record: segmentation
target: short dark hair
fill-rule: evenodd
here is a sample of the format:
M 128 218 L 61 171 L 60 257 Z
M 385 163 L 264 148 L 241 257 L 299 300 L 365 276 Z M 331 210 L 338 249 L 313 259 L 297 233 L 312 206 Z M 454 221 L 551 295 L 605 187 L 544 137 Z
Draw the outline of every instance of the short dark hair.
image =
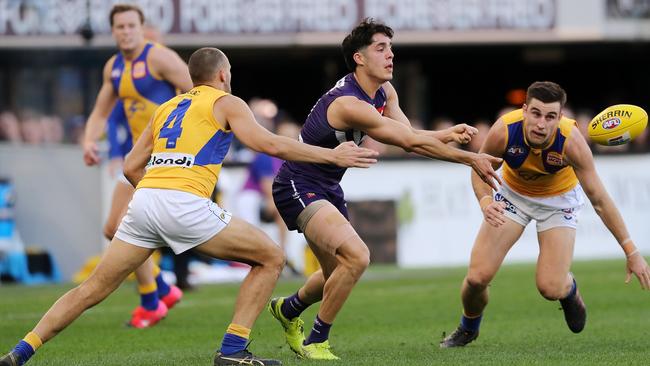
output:
M 530 102 L 533 98 L 538 100 L 544 103 L 560 102 L 561 108 L 566 104 L 567 98 L 566 93 L 562 87 L 556 83 L 548 81 L 538 81 L 533 83 L 528 87 L 527 91 L 526 100 L 526 104 L 530 104 Z
M 207 47 L 199 49 L 192 54 L 188 62 L 188 67 L 191 78 L 194 85 L 202 84 L 211 81 L 214 77 L 215 74 L 220 68 L 226 60 L 225 54 L 217 48 Z
M 145 20 L 144 14 L 140 7 L 136 5 L 130 4 L 115 4 L 111 9 L 109 16 L 109 21 L 112 28 L 114 21 L 114 15 L 120 13 L 131 11 L 136 11 L 139 16 L 141 24 L 144 24 Z
M 373 18 L 365 18 L 344 39 L 342 43 L 342 50 L 345 62 L 349 70 L 353 72 L 356 69 L 357 65 L 354 59 L 354 54 L 360 50 L 372 44 L 372 36 L 378 33 L 381 33 L 392 39 L 394 33 L 392 28 L 380 22 L 375 21 Z

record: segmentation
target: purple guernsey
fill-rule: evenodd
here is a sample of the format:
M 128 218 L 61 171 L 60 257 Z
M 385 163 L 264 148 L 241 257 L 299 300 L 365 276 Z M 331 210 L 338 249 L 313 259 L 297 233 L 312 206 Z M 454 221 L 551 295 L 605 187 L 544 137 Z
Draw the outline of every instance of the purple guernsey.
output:
M 331 203 L 347 218 L 347 210 L 343 192 L 339 184 L 346 170 L 335 165 L 308 163 L 302 163 L 286 161 L 280 169 L 273 185 L 273 198 L 280 214 L 290 230 L 298 229 L 296 222 L 298 216 L 306 206 L 315 201 L 323 199 Z M 364 132 L 352 129 L 344 130 L 336 130 L 329 123 L 327 119 L 327 111 L 332 102 L 342 96 L 353 96 L 372 105 L 382 116 L 386 103 L 386 95 L 383 88 L 378 89 L 373 99 L 365 93 L 352 74 L 348 74 L 336 83 L 334 87 L 321 97 L 312 109 L 301 131 L 300 138 L 302 142 L 312 145 L 328 148 L 334 148 L 345 141 L 352 141 L 359 145 L 363 140 L 365 136 Z
M 337 82 L 335 86 L 320 98 L 310 112 L 300 134 L 301 141 L 308 144 L 328 148 L 334 148 L 345 141 L 353 141 L 359 146 L 365 137 L 365 132 L 352 129 L 341 131 L 334 129 L 327 120 L 327 111 L 331 103 L 341 96 L 353 96 L 372 105 L 382 114 L 386 104 L 386 95 L 384 89 L 380 88 L 375 95 L 374 99 L 367 95 L 360 86 L 352 74 L 348 74 Z M 309 177 L 310 180 L 316 180 L 327 186 L 338 184 L 347 169 L 333 165 L 292 162 L 285 162 L 280 170 L 278 176 L 287 179 L 297 176 Z

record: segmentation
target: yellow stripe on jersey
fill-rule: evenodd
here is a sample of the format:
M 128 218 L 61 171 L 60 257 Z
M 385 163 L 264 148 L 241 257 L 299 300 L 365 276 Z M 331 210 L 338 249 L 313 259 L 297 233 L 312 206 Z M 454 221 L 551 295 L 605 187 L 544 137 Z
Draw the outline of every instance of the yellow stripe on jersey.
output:
M 209 199 L 214 190 L 222 164 L 233 137 L 232 131 L 225 129 L 223 124 L 214 118 L 213 107 L 216 101 L 228 93 L 205 85 L 194 88 L 188 92 L 177 96 L 162 105 L 156 110 L 152 122 L 152 130 L 154 143 L 151 158 L 148 164 L 146 174 L 136 188 L 157 188 L 179 190 L 195 194 Z
M 504 156 L 503 177 L 508 186 L 520 194 L 533 197 L 545 197 L 557 195 L 568 192 L 577 185 L 578 180 L 572 167 L 566 165 L 564 150 L 568 139 L 576 123 L 574 120 L 563 117 L 560 122 L 557 130 L 548 147 L 541 149 L 536 149 L 529 146 L 526 140 L 524 130 L 523 110 L 519 109 L 502 116 L 506 135 L 506 143 Z

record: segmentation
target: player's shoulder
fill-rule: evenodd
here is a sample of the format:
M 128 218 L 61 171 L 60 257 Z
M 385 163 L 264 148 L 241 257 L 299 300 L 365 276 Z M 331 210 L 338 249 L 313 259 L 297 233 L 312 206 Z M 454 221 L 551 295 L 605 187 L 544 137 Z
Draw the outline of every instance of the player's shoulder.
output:
M 339 111 L 344 114 L 356 113 L 360 112 L 365 113 L 371 106 L 354 95 L 342 95 L 333 100 L 328 109 L 335 111 Z
M 250 110 L 247 103 L 244 100 L 237 96 L 228 93 L 221 96 L 214 102 L 214 106 L 215 110 L 220 110 L 223 114 L 228 115 L 232 113 L 240 113 L 244 111 Z
M 560 121 L 559 127 L 564 135 L 572 134 L 574 132 L 578 130 L 577 125 L 578 127 L 577 121 L 571 118 L 567 117 L 563 115 Z
M 383 89 L 385 94 L 388 96 L 389 95 L 394 95 L 397 93 L 396 90 L 390 81 L 386 81 L 381 85 L 381 89 Z
M 174 63 L 180 59 L 180 56 L 173 50 L 163 45 L 157 43 L 153 43 L 153 45 L 149 51 L 147 55 L 147 61 L 151 63 L 155 67 L 156 65 L 161 66 L 169 64 Z
M 149 52 L 149 55 L 177 55 L 177 52 L 170 48 L 162 44 L 154 42 L 150 42 L 152 45 Z
M 113 68 L 115 64 L 115 62 L 118 56 L 118 54 L 114 54 L 108 59 L 104 65 L 103 70 L 104 77 L 109 77 Z
M 521 121 L 523 120 L 523 109 L 520 108 L 506 113 L 499 117 L 499 121 L 500 120 L 506 125 Z

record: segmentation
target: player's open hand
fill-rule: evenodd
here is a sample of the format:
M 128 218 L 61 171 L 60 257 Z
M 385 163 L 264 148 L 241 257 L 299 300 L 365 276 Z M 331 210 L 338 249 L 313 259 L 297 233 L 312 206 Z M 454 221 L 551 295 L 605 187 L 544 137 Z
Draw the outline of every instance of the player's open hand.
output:
M 498 227 L 505 224 L 505 218 L 504 214 L 506 206 L 505 202 L 501 201 L 493 201 L 482 209 L 484 216 L 486 222 L 494 227 Z
M 367 168 L 378 161 L 377 160 L 378 152 L 373 150 L 357 146 L 354 142 L 349 141 L 339 145 L 334 149 L 335 161 L 336 166 L 345 167 Z
M 627 274 L 625 283 L 629 283 L 631 280 L 632 272 L 637 277 L 639 281 L 642 288 L 646 290 L 650 290 L 650 268 L 647 263 L 643 256 L 637 251 L 637 252 L 631 255 L 627 259 Z
M 470 142 L 473 136 L 477 135 L 479 130 L 475 128 L 466 124 L 457 124 L 447 129 L 448 133 L 448 139 L 447 137 L 448 142 L 455 142 L 461 144 L 466 144 Z
M 502 158 L 497 158 L 487 154 L 482 153 L 480 154 L 475 154 L 471 164 L 472 168 L 480 178 L 496 191 L 498 191 L 498 188 L 494 180 L 500 184 L 502 184 L 500 177 L 498 176 L 493 167 L 493 165 L 497 165 L 502 162 Z
M 86 165 L 92 166 L 100 163 L 99 150 L 97 144 L 93 141 L 83 142 L 83 158 Z

